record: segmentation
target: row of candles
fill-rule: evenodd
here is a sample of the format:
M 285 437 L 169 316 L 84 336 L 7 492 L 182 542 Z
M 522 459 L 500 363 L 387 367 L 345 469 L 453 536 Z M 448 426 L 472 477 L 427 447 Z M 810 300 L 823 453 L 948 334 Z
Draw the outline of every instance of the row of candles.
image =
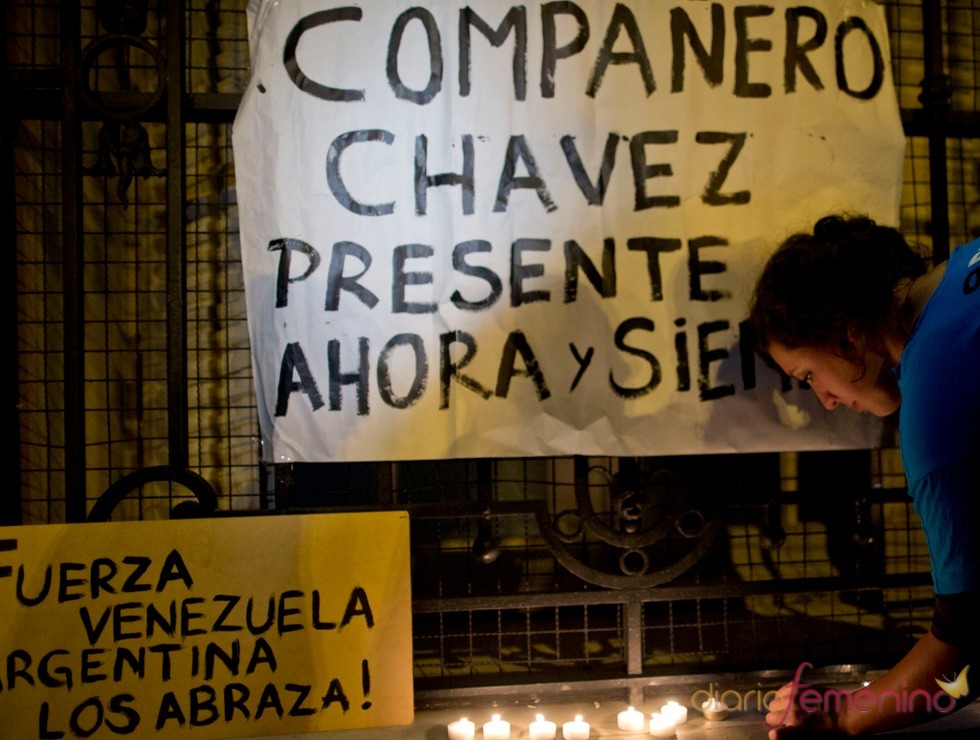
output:
M 647 732 L 653 737 L 672 738 L 676 733 L 676 726 L 687 721 L 688 709 L 675 701 L 669 701 L 661 707 L 660 712 L 653 712 L 647 721 L 645 714 L 631 706 L 617 714 L 618 729 L 633 732 Z M 483 724 L 483 740 L 508 740 L 511 736 L 511 724 L 495 713 L 489 721 Z M 529 740 L 556 740 L 558 725 L 539 714 L 529 727 Z M 581 715 L 576 715 L 574 720 L 562 724 L 562 740 L 589 740 L 591 728 Z M 465 717 L 448 724 L 449 740 L 473 740 L 476 733 L 476 724 Z M 725 705 L 711 698 L 701 707 L 705 717 L 710 720 L 724 719 L 727 714 Z

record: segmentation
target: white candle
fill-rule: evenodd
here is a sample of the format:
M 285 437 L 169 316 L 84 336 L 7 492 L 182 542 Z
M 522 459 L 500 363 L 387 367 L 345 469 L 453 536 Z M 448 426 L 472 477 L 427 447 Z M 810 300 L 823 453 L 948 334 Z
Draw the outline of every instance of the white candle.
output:
M 672 718 L 676 724 L 682 724 L 687 721 L 688 715 L 688 708 L 675 701 L 671 700 L 662 706 L 660 712 L 661 714 Z
M 676 726 L 674 720 L 669 716 L 654 712 L 651 716 L 649 723 L 649 734 L 656 737 L 663 738 L 669 738 L 674 737 Z
M 507 740 L 510 736 L 510 723 L 501 719 L 500 715 L 492 715 L 491 720 L 483 725 L 483 730 L 484 740 Z
M 530 740 L 554 740 L 556 736 L 556 723 L 544 719 L 543 715 L 536 715 L 536 720 L 530 724 L 529 731 Z
M 475 724 L 464 717 L 456 721 L 452 722 L 448 726 L 448 734 L 449 740 L 473 740 L 475 733 Z
M 588 723 L 584 721 L 581 715 L 576 715 L 575 720 L 563 723 L 562 728 L 563 740 L 589 740 L 590 734 L 590 727 Z
M 719 721 L 724 720 L 727 716 L 727 708 L 725 704 L 714 697 L 711 697 L 700 706 L 706 719 L 714 721 Z
M 625 710 L 618 713 L 617 718 L 617 725 L 619 729 L 629 731 L 642 731 L 644 728 L 645 718 L 643 713 L 631 706 Z

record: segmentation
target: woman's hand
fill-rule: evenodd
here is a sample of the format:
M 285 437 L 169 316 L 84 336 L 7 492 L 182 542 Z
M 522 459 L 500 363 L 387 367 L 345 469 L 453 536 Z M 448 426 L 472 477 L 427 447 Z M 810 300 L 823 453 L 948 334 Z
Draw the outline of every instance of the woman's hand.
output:
M 786 740 L 830 733 L 837 734 L 837 722 L 833 707 L 823 700 L 827 688 L 792 682 L 781 687 L 769 703 L 769 710 L 765 718 L 768 725 L 773 728 L 769 733 L 770 740 Z M 805 707 L 800 704 L 800 696 L 806 696 Z

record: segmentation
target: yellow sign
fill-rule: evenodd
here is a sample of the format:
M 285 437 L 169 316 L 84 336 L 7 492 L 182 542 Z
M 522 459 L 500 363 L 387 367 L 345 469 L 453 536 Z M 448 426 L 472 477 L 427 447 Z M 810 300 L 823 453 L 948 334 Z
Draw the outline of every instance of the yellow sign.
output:
M 0 527 L 0 716 L 5 738 L 235 738 L 408 724 L 413 721 L 409 524 L 407 512 L 380 512 L 223 518 L 148 522 Z

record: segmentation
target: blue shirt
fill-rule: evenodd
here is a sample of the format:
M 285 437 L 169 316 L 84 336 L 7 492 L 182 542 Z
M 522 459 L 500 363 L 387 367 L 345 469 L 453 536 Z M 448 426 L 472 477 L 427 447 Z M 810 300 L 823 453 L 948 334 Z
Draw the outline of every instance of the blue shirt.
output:
M 941 281 L 921 313 L 896 368 L 902 397 L 899 413 L 899 437 L 908 488 L 914 507 L 922 522 L 930 554 L 935 593 L 952 594 L 980 588 L 980 238 L 953 250 Z

